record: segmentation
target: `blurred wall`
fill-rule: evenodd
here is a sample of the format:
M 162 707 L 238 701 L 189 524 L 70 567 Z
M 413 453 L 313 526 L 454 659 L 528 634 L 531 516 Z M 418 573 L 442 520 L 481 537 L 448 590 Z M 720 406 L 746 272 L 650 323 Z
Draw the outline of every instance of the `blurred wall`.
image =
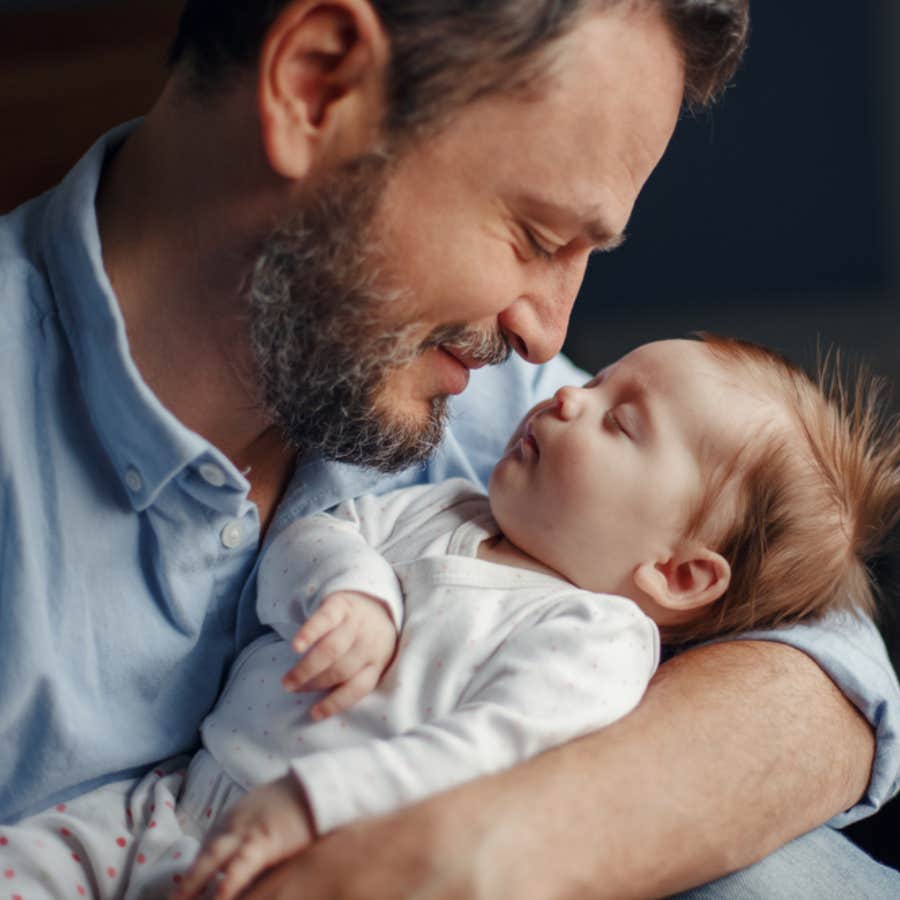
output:
M 164 80 L 166 51 L 181 8 L 180 0 L 125 0 L 102 3 L 71 3 L 0 0 L 0 203 L 0 213 L 57 182 L 98 136 L 115 124 L 143 113 L 151 104 Z

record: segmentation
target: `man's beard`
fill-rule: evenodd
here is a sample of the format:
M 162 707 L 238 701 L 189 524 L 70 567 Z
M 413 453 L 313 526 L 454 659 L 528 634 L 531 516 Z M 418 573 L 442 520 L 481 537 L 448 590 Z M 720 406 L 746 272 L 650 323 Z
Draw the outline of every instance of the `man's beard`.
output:
M 415 321 L 398 321 L 391 311 L 409 299 L 406 292 L 388 284 L 379 264 L 385 253 L 374 228 L 375 215 L 391 169 L 387 156 L 372 153 L 348 164 L 316 188 L 300 210 L 274 231 L 264 243 L 253 272 L 249 293 L 250 336 L 261 401 L 287 442 L 303 454 L 317 452 L 327 459 L 367 466 L 386 472 L 398 471 L 425 459 L 440 442 L 447 419 L 447 397 L 435 397 L 424 420 L 380 408 L 379 400 L 388 377 L 431 347 L 447 344 L 488 365 L 502 362 L 510 355 L 509 341 L 499 332 L 478 331 L 464 325 L 442 325 L 420 342 L 411 338 L 420 328 Z

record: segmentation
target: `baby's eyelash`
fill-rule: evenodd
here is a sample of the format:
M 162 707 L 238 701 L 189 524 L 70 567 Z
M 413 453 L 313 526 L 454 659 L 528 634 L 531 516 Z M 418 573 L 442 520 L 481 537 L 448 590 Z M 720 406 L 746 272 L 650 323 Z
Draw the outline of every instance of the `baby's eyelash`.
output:
M 604 419 L 607 423 L 626 436 L 630 438 L 631 436 L 616 415 L 614 409 L 610 408 L 604 415 Z

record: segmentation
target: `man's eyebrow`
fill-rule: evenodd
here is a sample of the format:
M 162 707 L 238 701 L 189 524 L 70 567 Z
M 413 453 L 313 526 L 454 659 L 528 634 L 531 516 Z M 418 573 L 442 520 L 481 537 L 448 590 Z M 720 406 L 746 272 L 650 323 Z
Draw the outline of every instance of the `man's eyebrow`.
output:
M 625 240 L 625 233 L 612 228 L 602 216 L 597 214 L 597 207 L 591 207 L 589 214 L 560 205 L 553 201 L 536 197 L 527 196 L 522 198 L 525 204 L 536 212 L 552 219 L 583 223 L 580 229 L 594 247 L 593 252 L 608 252 L 621 246 Z
M 626 236 L 625 232 L 613 233 L 602 223 L 594 222 L 588 225 L 586 232 L 591 242 L 594 246 L 591 253 L 605 253 L 616 249 L 622 246 L 626 240 Z

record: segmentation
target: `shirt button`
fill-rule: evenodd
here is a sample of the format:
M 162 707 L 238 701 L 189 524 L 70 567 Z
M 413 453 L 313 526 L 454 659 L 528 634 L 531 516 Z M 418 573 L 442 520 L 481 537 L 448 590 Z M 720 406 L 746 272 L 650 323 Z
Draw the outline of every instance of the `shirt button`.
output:
M 225 474 L 219 466 L 209 463 L 204 463 L 199 466 L 198 471 L 202 478 L 210 485 L 217 488 L 225 485 L 227 479 Z
M 137 493 L 141 491 L 143 487 L 143 480 L 140 474 L 134 467 L 127 469 L 125 476 L 125 481 L 127 486 L 133 493 Z
M 233 520 L 226 524 L 221 533 L 221 541 L 224 547 L 230 550 L 238 547 L 241 543 L 243 539 L 243 533 L 241 525 L 237 520 Z

